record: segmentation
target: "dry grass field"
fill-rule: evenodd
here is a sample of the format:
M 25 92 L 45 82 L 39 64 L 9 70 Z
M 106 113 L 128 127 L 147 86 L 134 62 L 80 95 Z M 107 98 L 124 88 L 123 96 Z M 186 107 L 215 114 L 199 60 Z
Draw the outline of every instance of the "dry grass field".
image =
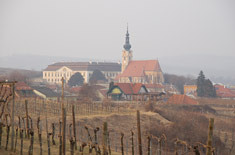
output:
M 177 138 L 186 142 L 190 147 L 199 143 L 206 144 L 208 131 L 209 118 L 215 118 L 214 128 L 213 145 L 217 154 L 230 155 L 235 153 L 234 139 L 235 125 L 235 100 L 214 99 L 202 98 L 198 100 L 200 105 L 170 105 L 163 102 L 149 102 L 145 103 L 135 102 L 105 102 L 105 104 L 97 103 L 87 104 L 70 103 L 76 105 L 77 109 L 76 114 L 76 122 L 77 140 L 80 145 L 82 142 L 89 143 L 88 135 L 85 126 L 88 128 L 92 138 L 94 138 L 94 129 L 99 127 L 100 131 L 97 133 L 98 143 L 102 149 L 102 129 L 104 121 L 108 123 L 109 139 L 109 144 L 113 154 L 121 154 L 121 133 L 124 133 L 124 152 L 130 154 L 131 154 L 131 129 L 134 133 L 134 145 L 135 155 L 138 152 L 137 143 L 136 109 L 140 110 L 141 118 L 142 146 L 144 154 L 147 152 L 147 136 L 152 136 L 151 146 L 151 150 L 154 155 L 159 149 L 159 143 L 155 137 L 161 137 L 162 134 L 166 135 L 166 141 L 162 145 L 162 153 L 167 155 L 173 154 L 176 148 L 174 143 Z M 54 111 L 53 107 L 58 110 L 60 106 L 54 105 L 57 103 L 44 103 L 43 105 L 41 100 L 36 102 L 29 102 L 29 114 L 33 120 L 33 128 L 35 132 L 34 143 L 34 154 L 39 154 L 39 144 L 37 134 L 36 121 L 39 114 L 42 121 L 43 139 L 43 154 L 47 154 L 46 130 L 45 117 L 47 114 L 48 122 L 48 130 L 51 131 L 51 123 L 55 123 L 55 135 L 56 145 L 51 145 L 51 154 L 58 154 L 59 148 L 58 136 L 59 132 L 59 120 L 61 120 L 61 116 L 60 111 Z M 67 153 L 70 153 L 69 135 L 70 135 L 68 127 L 72 122 L 71 107 L 68 102 L 67 123 L 67 146 L 66 144 Z M 6 132 L 4 127 L 3 129 L 2 147 L 0 150 L 1 154 L 14 154 L 14 153 L 4 150 L 6 139 Z M 24 103 L 20 103 L 18 106 L 17 116 L 24 116 L 25 114 Z M 24 154 L 28 154 L 29 143 L 29 139 L 24 139 Z M 178 144 L 178 153 L 185 153 L 185 146 Z M 20 144 L 20 139 L 18 138 L 16 154 L 19 154 Z M 203 155 L 206 149 L 201 145 L 199 145 L 200 151 Z M 188 154 L 194 154 L 192 150 L 188 150 Z M 86 147 L 84 154 L 89 154 Z M 80 151 L 75 151 L 75 154 L 80 154 Z M 8 147 L 10 149 L 10 142 Z

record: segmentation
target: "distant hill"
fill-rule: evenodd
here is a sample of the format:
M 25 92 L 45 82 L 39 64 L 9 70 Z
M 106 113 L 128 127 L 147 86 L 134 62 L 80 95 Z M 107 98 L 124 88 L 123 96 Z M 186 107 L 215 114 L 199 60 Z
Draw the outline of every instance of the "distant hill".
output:
M 0 77 L 2 76 L 6 76 L 12 73 L 13 72 L 18 72 L 28 77 L 29 78 L 41 77 L 42 76 L 42 72 L 41 71 L 29 70 L 24 69 L 10 68 L 4 68 L 0 67 Z

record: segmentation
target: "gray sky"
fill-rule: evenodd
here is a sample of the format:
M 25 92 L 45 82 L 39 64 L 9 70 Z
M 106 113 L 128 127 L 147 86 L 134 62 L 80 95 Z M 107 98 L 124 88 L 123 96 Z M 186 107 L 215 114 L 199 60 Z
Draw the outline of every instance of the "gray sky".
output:
M 183 57 L 180 61 L 185 58 L 190 59 L 184 63 L 189 63 L 197 57 L 199 63 L 201 55 L 208 57 L 213 56 L 219 59 L 223 56 L 223 62 L 212 62 L 209 66 L 213 68 L 214 64 L 219 65 L 221 71 L 230 67 L 235 68 L 235 62 L 230 58 L 235 58 L 235 0 L 135 0 L 62 0 L 0 0 L 0 52 L 1 56 L 8 56 L 14 54 L 35 54 L 53 56 L 57 56 L 76 57 L 92 59 L 120 60 L 122 48 L 125 40 L 126 26 L 128 21 L 130 36 L 130 40 L 134 54 L 134 59 L 153 59 L 160 58 L 162 65 L 167 59 L 170 63 L 176 57 Z M 225 64 L 228 57 L 230 59 L 229 63 Z M 170 68 L 165 67 L 166 70 Z M 194 60 L 196 65 L 197 61 Z

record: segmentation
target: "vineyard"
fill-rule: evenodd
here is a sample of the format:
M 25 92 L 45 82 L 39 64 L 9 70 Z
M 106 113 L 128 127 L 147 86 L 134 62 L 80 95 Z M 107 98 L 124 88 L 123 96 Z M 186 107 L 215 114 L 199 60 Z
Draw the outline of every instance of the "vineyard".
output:
M 173 154 L 181 155 L 218 154 L 231 155 L 235 153 L 234 142 L 235 120 L 233 114 L 227 116 L 223 113 L 215 114 L 212 109 L 221 108 L 218 104 L 208 107 L 202 104 L 197 107 L 178 106 L 178 105 L 171 106 L 150 101 L 144 102 L 117 102 L 106 100 L 99 102 L 94 102 L 88 99 L 86 100 L 76 101 L 64 98 L 61 102 L 47 100 L 36 98 L 20 98 L 14 99 L 14 96 L 6 97 L 7 92 L 1 91 L 1 108 L 0 137 L 1 154 L 98 154 L 102 154 L 106 155 L 111 154 L 128 154 L 169 155 Z M 234 102 L 229 102 L 226 106 L 228 111 L 234 110 Z

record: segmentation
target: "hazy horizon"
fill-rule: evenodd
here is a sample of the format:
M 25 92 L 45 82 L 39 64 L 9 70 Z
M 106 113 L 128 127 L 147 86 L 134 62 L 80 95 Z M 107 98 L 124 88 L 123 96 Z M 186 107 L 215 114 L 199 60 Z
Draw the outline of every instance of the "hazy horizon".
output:
M 112 60 L 116 61 L 121 60 L 121 53 L 123 49 L 127 24 L 129 25 L 130 41 L 132 47 L 134 59 L 159 59 L 164 72 L 169 72 L 189 74 L 193 73 L 197 75 L 199 70 L 204 70 L 210 76 L 223 76 L 233 78 L 235 74 L 231 72 L 231 68 L 235 68 L 235 40 L 235 0 L 207 0 L 209 1 L 200 0 L 196 1 L 192 0 L 162 0 L 156 1 L 152 0 L 142 1 L 129 0 L 111 1 L 107 0 L 93 1 L 57 0 L 42 0 L 38 1 L 24 0 L 19 1 L 15 0 L 2 0 L 0 3 L 0 47 L 1 59 L 5 59 L 9 58 L 13 55 L 37 55 L 53 57 L 61 57 L 82 58 L 96 60 Z M 8 60 L 2 60 L 0 67 L 11 65 Z M 24 65 L 20 61 L 16 66 Z

